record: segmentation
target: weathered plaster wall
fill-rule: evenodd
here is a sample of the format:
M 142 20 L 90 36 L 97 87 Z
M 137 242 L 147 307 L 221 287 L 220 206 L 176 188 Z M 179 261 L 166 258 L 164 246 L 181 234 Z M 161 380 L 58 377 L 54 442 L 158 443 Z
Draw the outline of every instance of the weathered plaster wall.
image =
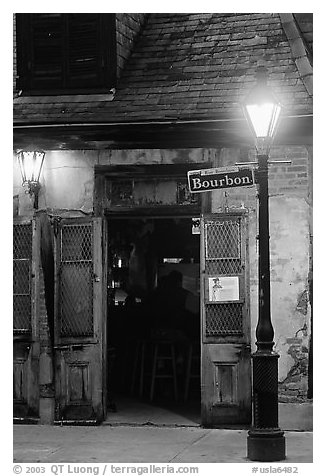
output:
M 91 213 L 93 208 L 94 168 L 96 164 L 104 165 L 133 164 L 160 164 L 193 162 L 200 163 L 214 160 L 216 149 L 191 149 L 169 150 L 147 149 L 145 150 L 119 150 L 97 151 L 47 151 L 42 173 L 41 182 L 42 186 L 39 197 L 39 208 L 51 211 L 70 211 L 79 212 L 84 214 Z M 32 203 L 29 196 L 25 194 L 21 186 L 21 178 L 16 159 L 14 156 L 14 203 L 19 215 L 28 215 L 33 213 Z
M 275 350 L 280 354 L 279 365 L 279 379 L 282 383 L 285 402 L 289 393 L 288 388 L 293 390 L 292 397 L 306 395 L 309 339 L 310 333 L 310 307 L 308 297 L 308 284 L 310 249 L 310 216 L 309 155 L 305 147 L 288 147 L 286 148 L 274 148 L 271 152 L 271 160 L 292 160 L 291 164 L 283 164 L 270 165 L 269 172 L 270 248 L 271 262 L 271 310 L 274 329 Z M 250 280 L 250 297 L 252 328 L 252 349 L 255 350 L 255 330 L 258 318 L 258 241 L 257 202 L 256 187 L 250 188 L 222 190 L 213 193 L 212 208 L 214 212 L 243 208 L 247 209 L 249 218 Z M 252 153 L 234 149 L 222 149 L 216 163 L 225 166 L 247 160 L 253 160 Z
M 308 348 L 307 332 L 310 326 L 307 306 L 304 301 L 304 296 L 307 292 L 309 265 L 309 256 L 307 251 L 309 247 L 308 206 L 304 199 L 293 197 L 272 197 L 270 219 L 271 225 L 271 270 L 272 292 L 272 309 L 277 331 L 275 336 L 276 348 L 283 356 L 280 375 L 280 379 L 284 380 L 293 366 L 293 356 L 290 348 L 293 343 L 292 339 L 298 336 L 302 339 L 302 344 Z
M 309 222 L 310 218 L 309 190 L 308 153 L 304 147 L 274 148 L 270 157 L 275 160 L 291 159 L 293 164 L 279 164 L 270 166 L 269 180 L 270 190 L 270 231 L 272 319 L 274 324 L 276 349 L 280 354 L 279 367 L 279 378 L 281 382 L 292 384 L 299 381 L 306 385 L 307 352 L 310 332 L 310 307 L 307 299 L 310 240 Z M 93 207 L 94 165 L 192 163 L 197 168 L 204 162 L 211 162 L 213 166 L 219 167 L 253 159 L 253 152 L 249 150 L 230 149 L 132 150 L 85 151 L 51 151 L 47 152 L 43 171 L 39 207 L 53 213 L 84 214 L 92 213 Z M 258 249 L 257 236 L 258 232 L 256 187 L 216 191 L 212 193 L 212 212 L 232 210 L 240 208 L 247 210 L 249 218 L 250 280 L 250 298 L 252 326 L 252 348 L 255 349 L 255 329 L 258 317 L 257 306 L 258 272 L 257 253 Z M 14 206 L 19 215 L 31 214 L 33 210 L 29 196 L 22 191 L 18 168 L 14 160 Z
M 271 275 L 271 309 L 274 332 L 275 350 L 280 354 L 279 367 L 279 380 L 284 381 L 297 366 L 297 357 L 294 352 L 301 352 L 300 358 L 305 360 L 303 365 L 307 365 L 310 329 L 310 309 L 307 299 L 309 264 L 309 208 L 303 197 L 270 196 L 270 253 Z M 216 192 L 213 201 L 213 211 L 223 211 L 241 208 L 247 208 L 249 219 L 250 300 L 252 328 L 252 349 L 255 350 L 255 330 L 258 318 L 258 239 L 258 230 L 256 200 L 256 188 L 247 190 L 248 198 L 243 197 L 243 193 L 239 199 L 236 190 L 226 192 Z M 293 345 L 300 348 L 295 350 Z M 299 340 L 293 341 L 297 336 Z
M 98 160 L 98 153 L 95 151 L 47 151 L 42 173 L 41 182 L 41 188 L 39 196 L 39 209 L 46 209 L 51 212 L 60 211 L 74 211 L 84 213 L 91 213 L 93 209 L 94 167 Z M 32 203 L 28 195 L 25 194 L 21 186 L 21 178 L 16 161 L 14 159 L 14 196 L 18 196 L 19 206 L 19 215 L 28 215 L 33 212 Z

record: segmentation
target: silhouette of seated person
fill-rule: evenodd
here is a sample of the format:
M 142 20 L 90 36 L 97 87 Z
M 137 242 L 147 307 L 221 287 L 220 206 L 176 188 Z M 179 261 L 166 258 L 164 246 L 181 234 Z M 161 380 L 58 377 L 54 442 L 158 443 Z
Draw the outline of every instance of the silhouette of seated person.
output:
M 181 272 L 173 270 L 167 276 L 163 276 L 160 280 L 158 286 L 152 295 L 150 300 L 150 304 L 152 320 L 152 328 L 157 330 L 158 336 L 160 329 L 163 338 L 165 330 L 165 337 L 176 341 L 191 340 L 199 338 L 199 300 L 189 291 L 182 287 L 183 276 Z
M 150 297 L 149 303 L 149 307 L 151 319 L 151 339 L 155 340 L 173 342 L 175 345 L 176 353 L 177 373 L 184 376 L 187 359 L 191 343 L 193 348 L 199 349 L 199 299 L 189 291 L 182 287 L 183 274 L 176 270 L 172 270 L 169 275 L 164 276 L 160 279 L 157 287 Z

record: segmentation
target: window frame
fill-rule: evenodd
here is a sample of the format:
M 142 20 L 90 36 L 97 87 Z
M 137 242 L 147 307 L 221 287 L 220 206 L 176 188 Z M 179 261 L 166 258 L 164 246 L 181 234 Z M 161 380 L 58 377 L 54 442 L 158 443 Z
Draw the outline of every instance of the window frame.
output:
M 40 95 L 90 94 L 107 92 L 116 85 L 116 71 L 117 67 L 116 50 L 116 29 L 115 14 L 110 13 L 98 14 L 97 26 L 103 48 L 99 55 L 98 60 L 101 61 L 103 78 L 98 77 L 98 81 L 103 83 L 97 86 L 85 87 L 74 87 L 64 86 L 55 88 L 50 86 L 42 88 L 36 87 L 33 83 L 33 72 L 32 59 L 33 49 L 32 26 L 32 14 L 18 13 L 16 16 L 16 35 L 17 57 L 17 89 L 21 91 L 21 95 L 27 96 Z M 61 81 L 63 82 L 69 78 L 66 69 L 62 76 Z M 63 55 L 61 59 L 62 64 L 66 61 L 68 55 Z M 64 12 L 62 21 L 67 21 L 68 14 Z

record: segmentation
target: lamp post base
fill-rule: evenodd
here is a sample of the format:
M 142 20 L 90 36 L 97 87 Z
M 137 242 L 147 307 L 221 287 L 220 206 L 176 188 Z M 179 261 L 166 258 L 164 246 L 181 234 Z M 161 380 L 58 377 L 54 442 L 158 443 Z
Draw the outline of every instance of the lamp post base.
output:
M 277 461 L 281 461 L 286 458 L 285 441 L 284 432 L 278 429 L 276 430 L 250 430 L 247 439 L 247 457 L 252 461 L 272 462 Z

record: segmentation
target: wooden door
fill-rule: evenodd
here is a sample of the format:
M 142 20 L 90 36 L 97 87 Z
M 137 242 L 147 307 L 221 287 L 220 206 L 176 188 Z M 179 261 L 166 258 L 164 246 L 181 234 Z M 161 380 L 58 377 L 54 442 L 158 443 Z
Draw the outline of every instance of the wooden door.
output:
M 202 424 L 211 427 L 218 426 L 222 424 L 247 424 L 251 422 L 251 374 L 249 298 L 247 272 L 248 267 L 247 258 L 247 230 L 245 215 L 223 214 L 205 215 L 202 219 L 201 248 L 202 333 Z
M 20 422 L 38 418 L 39 414 L 38 379 L 40 346 L 39 348 L 37 312 L 39 277 L 39 225 L 35 220 L 22 218 L 14 220 L 13 227 L 13 411 L 14 421 Z
M 73 422 L 94 423 L 102 421 L 105 417 L 106 399 L 105 361 L 104 357 L 106 350 L 106 316 L 105 295 L 106 280 L 103 271 L 103 252 L 104 240 L 102 239 L 104 222 L 100 218 L 86 219 L 62 219 L 56 231 L 55 259 L 56 267 L 55 300 L 56 304 L 55 335 L 55 378 L 56 420 L 62 422 Z

